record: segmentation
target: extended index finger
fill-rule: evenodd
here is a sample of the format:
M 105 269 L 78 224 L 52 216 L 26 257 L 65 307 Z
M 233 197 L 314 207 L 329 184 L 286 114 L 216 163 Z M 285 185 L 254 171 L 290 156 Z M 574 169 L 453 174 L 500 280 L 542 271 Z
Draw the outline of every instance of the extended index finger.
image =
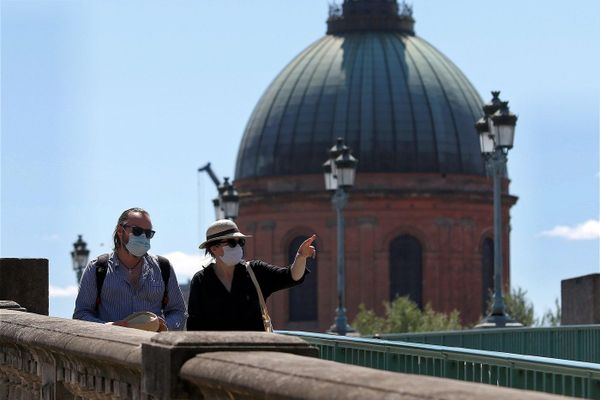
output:
M 304 241 L 302 245 L 306 245 L 310 246 L 316 238 L 317 237 L 316 234 L 313 234 L 313 235 Z

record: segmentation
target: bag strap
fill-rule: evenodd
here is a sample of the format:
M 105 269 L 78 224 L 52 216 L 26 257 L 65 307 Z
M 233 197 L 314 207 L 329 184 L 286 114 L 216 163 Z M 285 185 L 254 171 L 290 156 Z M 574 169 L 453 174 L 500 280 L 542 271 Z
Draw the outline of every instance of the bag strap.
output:
M 256 289 L 258 294 L 261 311 L 264 326 L 266 332 L 273 332 L 273 328 L 266 304 L 263 296 L 262 291 L 258 283 L 255 275 L 247 260 L 244 264 Z

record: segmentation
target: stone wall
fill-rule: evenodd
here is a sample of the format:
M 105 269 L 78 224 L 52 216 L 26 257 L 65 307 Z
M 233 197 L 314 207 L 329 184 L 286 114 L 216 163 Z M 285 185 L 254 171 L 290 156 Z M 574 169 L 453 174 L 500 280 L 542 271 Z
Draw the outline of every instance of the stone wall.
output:
M 10 300 L 14 301 L 30 312 L 47 315 L 49 310 L 49 302 L 48 259 L 32 259 L 0 258 L 0 300 Z
M 211 399 L 216 398 L 239 399 L 267 398 L 274 399 L 319 399 L 328 398 L 351 399 L 496 399 L 517 398 L 526 400 L 555 398 L 549 394 L 527 392 L 437 378 L 400 374 L 315 359 L 316 349 L 299 338 L 260 332 L 173 332 L 153 333 L 94 323 L 50 317 L 9 309 L 0 310 L 0 400 L 25 399 L 65 400 L 76 399 Z
M 561 325 L 592 324 L 600 324 L 600 274 L 597 273 L 564 280 L 561 281 Z

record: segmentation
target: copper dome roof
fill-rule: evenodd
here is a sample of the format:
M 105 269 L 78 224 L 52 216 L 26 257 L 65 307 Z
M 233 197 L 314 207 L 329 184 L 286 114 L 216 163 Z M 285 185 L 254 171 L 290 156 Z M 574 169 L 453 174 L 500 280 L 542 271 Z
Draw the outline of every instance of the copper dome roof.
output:
M 269 86 L 258 102 L 247 124 L 237 156 L 236 179 L 255 177 L 321 173 L 321 166 L 328 156 L 327 151 L 338 137 L 343 137 L 359 161 L 358 172 L 416 172 L 485 175 L 474 124 L 481 115 L 481 98 L 464 74 L 445 56 L 426 41 L 414 35 L 412 15 L 398 10 L 395 0 L 352 0 L 344 3 L 344 11 L 330 11 L 328 34 L 309 46 L 288 64 Z

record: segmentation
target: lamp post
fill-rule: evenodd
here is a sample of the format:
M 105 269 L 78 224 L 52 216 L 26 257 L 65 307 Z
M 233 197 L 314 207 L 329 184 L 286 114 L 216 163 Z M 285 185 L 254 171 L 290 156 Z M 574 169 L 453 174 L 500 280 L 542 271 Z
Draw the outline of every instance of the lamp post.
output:
M 197 172 L 207 172 L 207 173 L 217 188 L 218 193 L 218 197 L 214 198 L 212 201 L 215 213 L 215 219 L 221 219 L 225 218 L 233 220 L 239 215 L 239 196 L 232 183 L 229 182 L 229 178 L 225 177 L 222 185 L 213 171 L 209 162 L 204 166 L 199 168 Z
M 344 239 L 345 225 L 343 212 L 348 200 L 348 196 L 347 192 L 354 184 L 356 168 L 358 161 L 352 156 L 351 151 L 344 143 L 342 138 L 338 138 L 336 143 L 329 151 L 330 158 L 323 165 L 324 177 L 326 190 L 334 192 L 332 198 L 332 202 L 336 210 L 337 222 L 337 257 L 338 277 L 337 281 L 338 295 L 338 306 L 336 310 L 336 316 L 334 324 L 330 328 L 329 333 L 344 335 L 355 330 L 347 322 L 345 303 L 345 283 L 344 276 L 345 270 L 344 259 L 345 247 Z
M 222 185 L 218 187 L 219 195 L 219 204 L 222 211 L 222 217 L 228 219 L 235 220 L 239 213 L 239 197 L 238 193 L 230 182 L 228 177 L 225 177 Z M 219 218 L 219 215 L 216 216 Z
M 509 111 L 508 102 L 503 102 L 499 98 L 500 91 L 493 91 L 491 102 L 483 106 L 484 116 L 476 122 L 475 126 L 480 139 L 480 150 L 485 161 L 488 172 L 493 175 L 493 210 L 494 232 L 494 300 L 491 313 L 482 320 L 475 328 L 522 326 L 519 322 L 515 321 L 506 313 L 502 290 L 503 279 L 502 274 L 503 259 L 502 248 L 502 222 L 501 189 L 502 178 L 506 175 L 507 154 L 513 145 L 517 116 Z
M 80 282 L 82 273 L 84 269 L 88 262 L 90 252 L 87 248 L 87 243 L 82 240 L 82 235 L 78 235 L 78 240 L 73 243 L 74 249 L 71 253 L 73 264 L 73 268 L 76 273 L 78 283 Z

